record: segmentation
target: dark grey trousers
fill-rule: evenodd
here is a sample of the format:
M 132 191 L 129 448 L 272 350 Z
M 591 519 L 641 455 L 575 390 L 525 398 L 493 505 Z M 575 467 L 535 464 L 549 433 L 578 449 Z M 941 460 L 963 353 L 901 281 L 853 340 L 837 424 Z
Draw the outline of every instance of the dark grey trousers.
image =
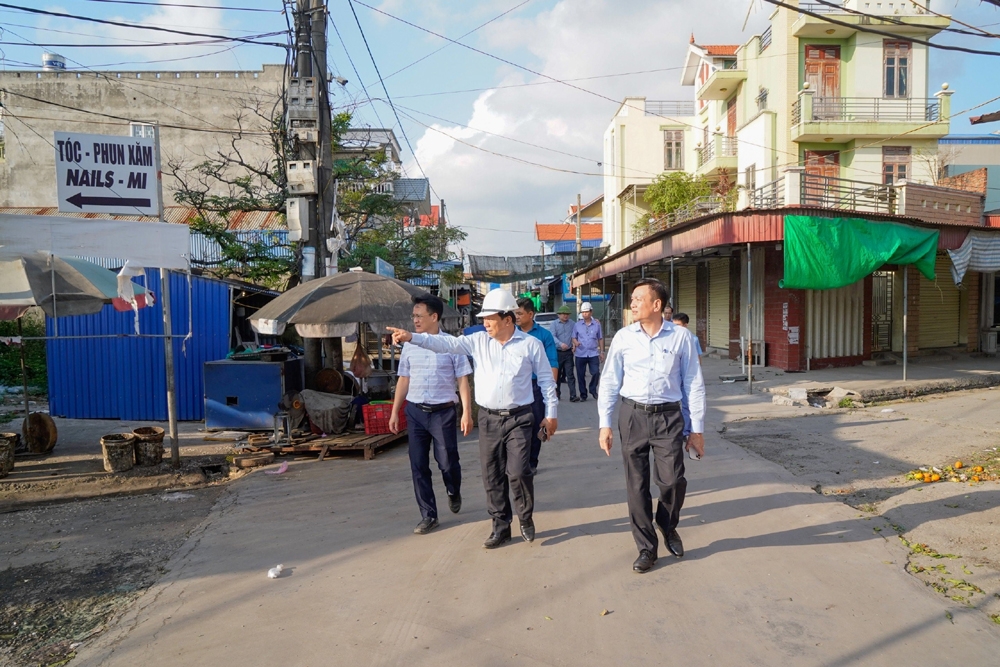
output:
M 639 551 L 646 549 L 657 555 L 658 540 L 655 529 L 650 490 L 650 451 L 653 456 L 653 480 L 660 489 L 654 521 L 667 533 L 676 528 L 684 501 L 687 484 L 685 477 L 683 438 L 684 422 L 679 403 L 672 409 L 659 413 L 647 413 L 622 403 L 619 412 L 618 423 L 626 476 L 629 516 L 634 540 Z
M 531 519 L 533 511 L 533 477 L 529 462 L 532 430 L 536 428 L 533 415 L 530 409 L 516 416 L 496 416 L 481 408 L 479 416 L 479 439 L 483 481 L 487 497 L 488 514 L 493 518 L 493 528 L 502 530 L 509 527 L 513 517 L 510 496 L 513 492 L 514 510 L 522 521 Z

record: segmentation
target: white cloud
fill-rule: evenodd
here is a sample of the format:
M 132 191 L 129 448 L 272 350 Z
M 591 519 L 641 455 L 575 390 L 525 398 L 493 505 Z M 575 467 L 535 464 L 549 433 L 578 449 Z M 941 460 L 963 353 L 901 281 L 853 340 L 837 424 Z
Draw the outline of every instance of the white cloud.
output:
M 557 83 L 525 87 L 501 88 L 480 96 L 464 119 L 456 110 L 450 116 L 463 124 L 587 158 L 578 159 L 516 143 L 458 126 L 431 125 L 482 150 L 426 130 L 416 144 L 419 159 L 439 194 L 446 199 L 452 222 L 468 231 L 467 249 L 474 254 L 518 255 L 538 252 L 532 223 L 560 221 L 579 191 L 586 201 L 601 192 L 602 179 L 559 170 L 598 174 L 603 132 L 618 104 Z M 691 99 L 693 90 L 679 86 L 680 70 L 692 30 L 700 43 L 741 43 L 767 20 L 764 11 L 757 10 L 745 35 L 740 30 L 748 6 L 746 0 L 634 0 L 626 3 L 612 0 L 561 0 L 550 9 L 529 17 L 519 11 L 485 27 L 471 44 L 556 78 L 567 79 L 662 68 L 679 68 L 661 73 L 579 81 L 573 84 L 617 101 L 628 95 L 643 95 L 653 99 Z M 496 72 L 498 85 L 545 80 L 498 62 Z M 546 170 L 485 152 L 504 154 L 553 167 Z M 461 57 L 484 58 L 465 50 Z

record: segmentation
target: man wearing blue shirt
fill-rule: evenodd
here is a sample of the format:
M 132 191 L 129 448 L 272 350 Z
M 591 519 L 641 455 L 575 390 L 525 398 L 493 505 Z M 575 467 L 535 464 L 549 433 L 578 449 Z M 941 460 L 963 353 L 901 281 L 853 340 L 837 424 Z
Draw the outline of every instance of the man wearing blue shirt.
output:
M 683 556 L 683 545 L 676 529 L 687 486 L 683 456 L 686 449 L 699 459 L 704 453 L 703 431 L 706 406 L 704 381 L 692 334 L 663 319 L 663 310 L 670 296 L 661 281 L 645 279 L 638 282 L 632 293 L 630 305 L 634 323 L 618 331 L 613 340 L 601 380 L 598 404 L 600 424 L 599 445 L 610 456 L 613 440 L 611 421 L 615 403 L 620 399 L 618 423 L 626 474 L 629 514 L 633 537 L 640 553 L 632 569 L 640 574 L 649 571 L 657 559 L 658 545 L 650 495 L 650 452 L 652 452 L 659 495 L 655 516 L 655 526 L 662 530 L 667 548 L 677 557 Z M 682 400 L 690 410 L 691 432 L 685 444 Z
M 516 301 L 518 307 L 515 311 L 515 318 L 517 326 L 525 333 L 537 339 L 542 343 L 547 358 L 552 369 L 553 380 L 558 380 L 558 356 L 554 337 L 548 330 L 538 325 L 534 321 L 536 310 L 534 302 L 528 298 L 522 298 Z M 533 413 L 536 424 L 540 424 L 545 416 L 545 406 L 543 396 L 539 386 L 537 377 L 533 377 L 532 383 L 534 400 L 533 405 Z M 541 441 L 537 428 L 532 433 L 530 463 L 533 474 L 537 469 L 541 445 Z M 558 383 L 557 386 L 557 399 L 558 397 Z
M 585 378 L 585 373 L 589 370 L 591 377 L 589 388 L 590 393 L 593 398 L 598 399 L 598 389 L 600 362 L 604 357 L 604 339 L 600 322 L 592 317 L 593 306 L 587 302 L 582 304 L 581 309 L 582 319 L 575 324 L 573 333 L 574 353 L 581 400 L 586 402 L 588 389 Z
M 570 393 L 570 402 L 578 402 L 574 369 L 573 342 L 573 333 L 575 326 L 575 322 L 570 321 L 571 310 L 567 305 L 563 305 L 557 311 L 558 320 L 553 323 L 552 332 L 556 343 L 558 364 L 559 364 L 557 380 L 557 397 L 561 399 L 561 384 L 564 380 L 568 384 Z
M 529 464 L 531 432 L 543 426 L 550 437 L 556 433 L 558 426 L 558 402 L 549 364 L 542 343 L 516 328 L 514 315 L 517 305 L 512 293 L 502 289 L 494 289 L 484 297 L 480 318 L 487 331 L 457 338 L 434 336 L 388 327 L 395 344 L 411 343 L 439 354 L 464 354 L 474 358 L 475 398 L 480 407 L 479 420 L 480 457 L 488 510 L 493 522 L 492 532 L 483 546 L 492 550 L 511 540 L 512 507 L 511 494 L 520 522 L 520 531 L 525 541 L 531 543 L 536 535 L 533 520 L 534 494 L 533 474 Z M 532 410 L 533 396 L 531 380 L 534 373 L 546 401 L 545 419 L 539 424 L 535 422 Z

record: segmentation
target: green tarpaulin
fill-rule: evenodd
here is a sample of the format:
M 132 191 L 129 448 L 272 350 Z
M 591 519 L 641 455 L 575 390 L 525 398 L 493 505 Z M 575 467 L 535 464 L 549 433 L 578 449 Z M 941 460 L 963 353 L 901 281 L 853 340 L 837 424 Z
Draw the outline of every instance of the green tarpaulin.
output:
M 810 216 L 787 215 L 784 219 L 784 278 L 780 283 L 781 287 L 791 289 L 835 289 L 855 283 L 886 264 L 914 265 L 928 280 L 935 280 L 935 262 L 939 232 L 897 223 L 875 222 L 852 218 L 826 218 Z

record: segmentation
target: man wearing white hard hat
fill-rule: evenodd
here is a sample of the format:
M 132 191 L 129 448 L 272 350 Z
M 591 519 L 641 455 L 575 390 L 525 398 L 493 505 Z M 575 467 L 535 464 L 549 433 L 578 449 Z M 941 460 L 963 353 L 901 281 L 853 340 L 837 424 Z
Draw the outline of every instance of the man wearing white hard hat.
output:
M 593 308 L 591 303 L 586 302 L 581 305 L 582 319 L 575 324 L 573 332 L 573 345 L 576 368 L 576 374 L 579 385 L 581 402 L 587 400 L 588 388 L 585 378 L 585 373 L 589 370 L 591 377 L 589 385 L 589 392 L 594 399 L 598 399 L 598 391 L 600 362 L 604 359 L 604 339 L 600 321 L 593 318 Z
M 531 433 L 543 428 L 542 437 L 547 438 L 555 434 L 558 427 L 556 385 L 542 343 L 515 327 L 516 300 L 508 290 L 494 289 L 485 296 L 479 317 L 487 331 L 453 338 L 413 334 L 402 329 L 388 328 L 396 344 L 411 343 L 440 354 L 466 354 L 474 358 L 475 398 L 480 407 L 479 431 L 482 472 L 489 513 L 493 520 L 492 533 L 483 545 L 488 549 L 499 547 L 510 540 L 513 515 L 510 496 L 519 519 L 521 535 L 526 542 L 532 542 L 535 534 L 533 519 L 534 489 L 530 461 Z M 546 418 L 538 425 L 532 413 L 533 393 L 532 380 L 534 374 L 544 398 Z

